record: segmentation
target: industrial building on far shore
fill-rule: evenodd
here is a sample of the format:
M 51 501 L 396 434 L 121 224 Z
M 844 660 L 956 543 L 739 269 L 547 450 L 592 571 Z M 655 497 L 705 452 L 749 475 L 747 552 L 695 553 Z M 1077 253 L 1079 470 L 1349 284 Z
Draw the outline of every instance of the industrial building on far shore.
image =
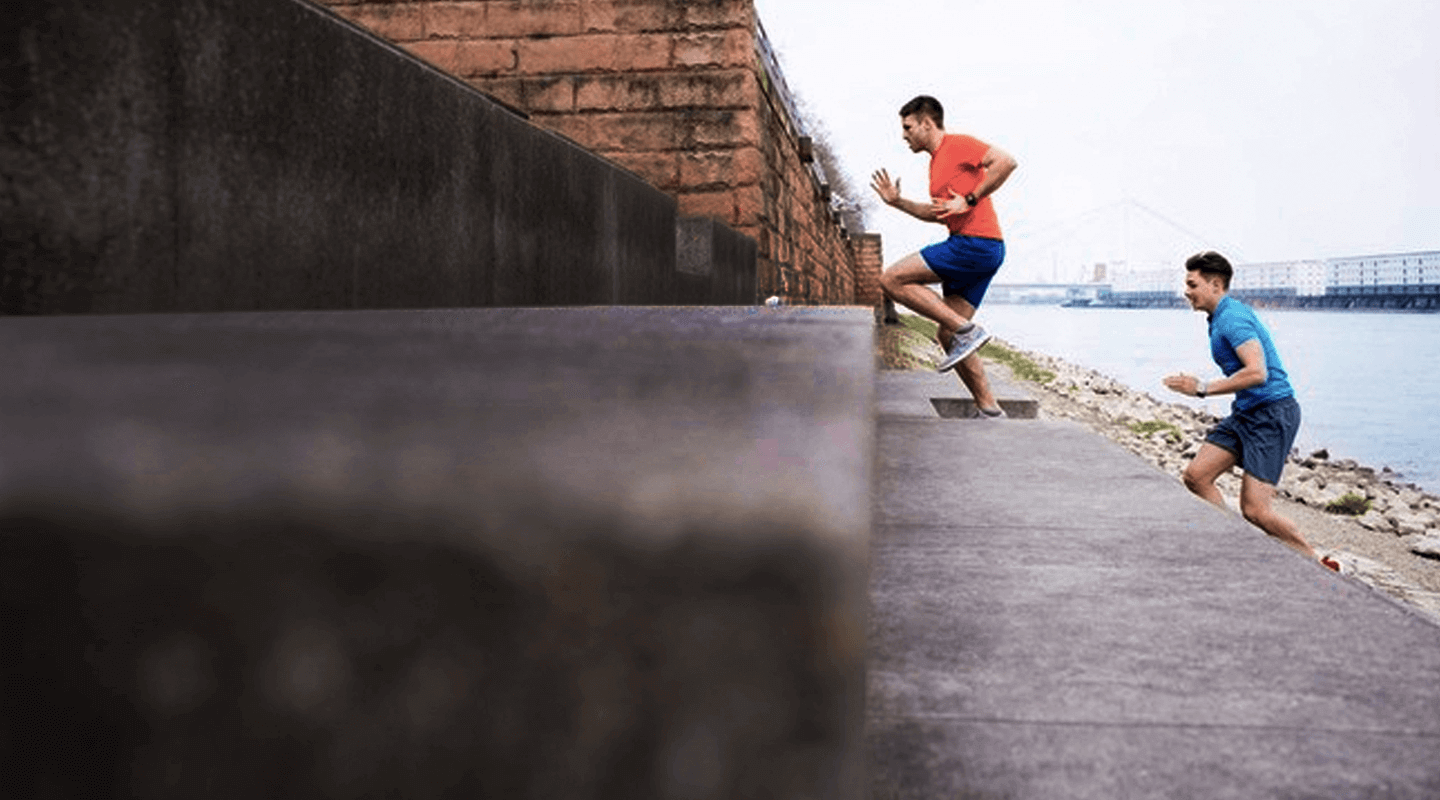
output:
M 1440 311 L 1440 251 L 1417 252 L 1358 256 L 1328 259 L 1236 264 L 1230 293 L 1250 304 L 1262 307 L 1336 309 L 1374 309 Z M 1109 282 L 1093 284 L 1090 291 L 1074 291 L 1068 305 L 1146 308 L 1183 306 L 1182 277 L 1175 268 L 1111 274 Z

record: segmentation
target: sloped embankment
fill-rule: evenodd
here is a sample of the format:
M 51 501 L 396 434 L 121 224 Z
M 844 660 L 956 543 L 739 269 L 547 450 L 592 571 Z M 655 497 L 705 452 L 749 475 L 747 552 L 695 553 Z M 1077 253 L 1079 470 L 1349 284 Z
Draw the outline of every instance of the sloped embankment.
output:
M 1377 470 L 1348 459 L 1331 459 L 1325 451 L 1292 455 L 1277 496 L 1281 512 L 1295 521 L 1318 550 L 1333 551 L 1352 576 L 1440 620 L 1440 498 L 1405 482 L 1386 468 Z M 1145 459 L 1177 480 L 1218 418 L 1180 403 L 1168 403 L 1130 388 L 1101 373 L 1043 354 L 1025 351 L 995 339 L 980 352 L 990 368 L 1004 368 L 1033 389 L 1040 402 L 1042 418 L 1076 420 Z M 940 354 L 931 322 L 902 313 L 901 324 L 877 327 L 877 365 L 883 369 L 929 369 Z M 1217 482 L 1233 508 L 1238 507 L 1240 474 L 1237 469 Z M 1352 513 L 1330 513 L 1343 509 Z

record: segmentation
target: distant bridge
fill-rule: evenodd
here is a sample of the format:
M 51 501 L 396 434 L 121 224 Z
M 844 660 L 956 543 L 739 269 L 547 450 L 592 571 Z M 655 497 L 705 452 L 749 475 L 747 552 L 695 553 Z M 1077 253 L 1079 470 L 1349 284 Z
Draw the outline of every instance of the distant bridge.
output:
M 1110 292 L 1112 284 L 1104 283 L 996 283 L 991 285 L 986 297 L 988 301 L 998 303 L 1052 303 L 1072 301 L 1093 301 Z

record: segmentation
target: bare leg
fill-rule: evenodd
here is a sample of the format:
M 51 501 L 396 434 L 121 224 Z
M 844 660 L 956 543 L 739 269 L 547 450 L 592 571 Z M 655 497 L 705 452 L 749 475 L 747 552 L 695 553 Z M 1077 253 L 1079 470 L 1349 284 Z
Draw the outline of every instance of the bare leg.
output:
M 1241 495 L 1241 510 L 1245 519 L 1263 530 L 1269 535 L 1312 559 L 1318 560 L 1318 555 L 1292 522 L 1275 511 L 1272 502 L 1276 488 L 1248 474 L 1243 475 Z
M 967 357 L 957 365 L 956 372 L 960 380 L 970 392 L 978 407 L 989 410 L 998 409 L 999 405 L 991 390 L 984 368 L 983 361 L 978 352 Z M 952 296 L 944 299 L 945 304 L 961 317 L 968 321 L 973 319 L 977 309 L 962 297 Z M 943 337 L 940 343 L 943 349 L 948 350 L 949 337 Z
M 912 253 L 886 268 L 881 277 L 882 288 L 887 296 L 919 314 L 936 322 L 939 326 L 941 335 L 946 336 L 969 326 L 968 318 L 962 316 L 945 303 L 928 285 L 940 282 L 940 278 L 929 267 L 918 253 Z
M 1233 467 L 1237 462 L 1236 456 L 1223 448 L 1205 442 L 1196 456 L 1186 468 L 1182 476 L 1185 486 L 1193 493 L 1219 507 L 1228 509 L 1222 494 L 1215 485 L 1215 481 L 1219 476 Z
M 1339 571 L 1341 565 L 1329 557 L 1321 559 L 1293 523 L 1276 512 L 1273 507 L 1274 487 L 1246 473 L 1242 480 L 1240 501 L 1241 512 L 1245 519 L 1266 533 L 1308 557 L 1319 561 L 1330 569 Z M 1191 492 L 1222 508 L 1227 508 L 1223 496 L 1214 484 L 1218 476 L 1236 465 L 1236 457 L 1229 451 L 1207 442 L 1185 470 L 1183 477 L 1184 483 Z

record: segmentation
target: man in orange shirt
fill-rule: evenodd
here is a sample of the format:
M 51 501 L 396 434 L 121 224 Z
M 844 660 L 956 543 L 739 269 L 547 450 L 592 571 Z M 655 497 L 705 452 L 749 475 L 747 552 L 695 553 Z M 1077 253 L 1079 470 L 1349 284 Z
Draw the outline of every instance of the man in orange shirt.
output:
M 883 168 L 872 175 L 872 187 L 886 203 L 923 221 L 943 223 L 950 231 L 948 239 L 905 257 L 885 269 L 881 277 L 882 288 L 891 299 L 938 323 L 938 338 L 946 354 L 936 368 L 939 372 L 955 368 L 985 417 L 1004 416 L 991 391 L 977 352 L 991 336 L 972 319 L 1004 257 L 1005 249 L 997 217 L 990 198 L 1016 168 L 1018 162 L 1006 152 L 970 136 L 945 133 L 942 106 L 937 99 L 922 94 L 901 107 L 902 135 L 912 151 L 930 153 L 930 201 L 905 200 L 900 193 L 900 185 Z M 943 299 L 927 286 L 942 283 Z

